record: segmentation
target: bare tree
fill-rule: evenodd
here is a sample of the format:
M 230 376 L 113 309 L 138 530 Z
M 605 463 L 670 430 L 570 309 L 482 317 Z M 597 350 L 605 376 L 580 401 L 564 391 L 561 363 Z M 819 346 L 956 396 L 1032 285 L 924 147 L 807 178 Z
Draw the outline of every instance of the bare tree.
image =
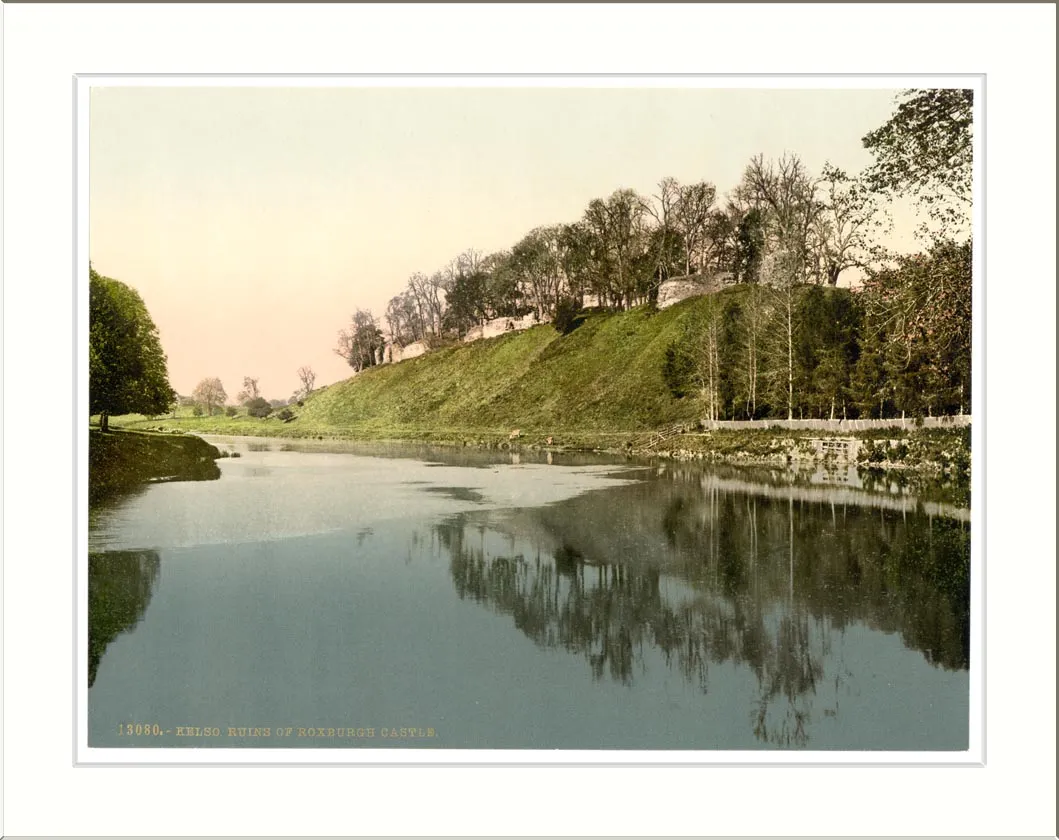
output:
M 673 208 L 674 226 L 683 239 L 685 255 L 685 270 L 687 274 L 692 274 L 692 267 L 696 254 L 701 254 L 707 241 L 707 233 L 716 196 L 716 189 L 713 184 L 705 181 L 678 187 L 678 194 Z
M 655 275 L 659 282 L 668 278 L 672 252 L 677 248 L 677 240 L 681 238 L 676 218 L 681 192 L 681 186 L 675 178 L 665 177 L 658 183 L 658 193 L 652 196 L 654 201 L 643 200 L 644 210 L 654 218 L 656 225 L 656 236 L 657 246 L 655 256 Z
M 390 300 L 385 315 L 391 339 L 396 345 L 403 346 L 425 338 L 426 333 L 425 308 L 421 306 L 412 287 L 410 282 L 409 287 L 403 292 Z
M 561 242 L 562 230 L 557 226 L 535 228 L 513 247 L 509 264 L 519 284 L 520 295 L 531 302 L 539 318 L 553 318 L 559 301 L 566 288 L 565 275 L 563 267 Z
M 738 279 L 739 271 L 738 259 L 740 252 L 740 230 L 744 217 L 742 209 L 733 201 L 729 201 L 726 207 L 711 210 L 705 224 L 703 237 L 704 243 L 702 254 L 703 267 L 711 266 L 718 271 L 728 271 L 734 280 Z M 689 266 L 691 257 L 689 252 Z
M 370 310 L 362 310 L 358 309 L 352 317 L 350 328 L 341 330 L 338 336 L 338 343 L 335 350 L 357 373 L 377 363 L 377 353 L 383 344 L 383 337 Z
M 298 369 L 297 374 L 302 385 L 302 389 L 300 393 L 305 397 L 309 396 L 313 389 L 316 376 L 314 370 L 309 366 L 303 366 Z
M 436 272 L 429 277 L 418 272 L 409 279 L 409 290 L 413 296 L 418 316 L 424 328 L 424 336 L 428 335 L 439 336 L 444 313 L 444 294 L 448 279 L 445 272 Z
M 821 211 L 821 204 L 815 199 L 816 184 L 808 175 L 802 162 L 797 155 L 785 155 L 777 161 L 765 161 L 762 155 L 755 156 L 745 170 L 742 181 L 736 192 L 738 198 L 765 212 L 767 241 L 765 251 L 783 253 L 775 267 L 791 273 L 779 279 L 795 283 L 804 282 L 811 267 L 809 256 L 811 235 L 814 223 Z
M 208 415 L 212 415 L 214 407 L 218 407 L 224 404 L 227 399 L 226 393 L 220 379 L 216 377 L 210 377 L 200 381 L 192 393 L 192 397 L 195 402 L 204 406 Z
M 699 388 L 702 397 L 707 420 L 714 421 L 720 419 L 720 365 L 719 356 L 720 334 L 720 307 L 711 307 L 694 344 L 692 356 L 693 366 L 692 371 L 694 379 Z
M 745 392 L 745 408 L 747 419 L 754 419 L 757 409 L 757 398 L 762 340 L 766 329 L 766 322 L 769 315 L 763 296 L 763 291 L 758 284 L 750 284 L 743 305 L 743 317 L 744 323 L 743 338 L 745 355 L 743 365 Z
M 260 397 L 260 393 L 258 384 L 260 379 L 248 376 L 243 378 L 243 388 L 237 396 L 237 401 L 241 404 L 245 404 Z
M 785 385 L 788 420 L 793 419 L 794 387 L 793 345 L 794 341 L 795 288 L 814 276 L 816 269 L 811 258 L 814 226 L 822 211 L 822 205 L 816 198 L 817 183 L 810 178 L 801 160 L 795 155 L 786 154 L 777 161 L 766 162 L 762 155 L 755 156 L 745 170 L 742 181 L 736 191 L 737 198 L 764 213 L 765 239 L 760 276 L 765 284 L 773 289 L 775 313 L 779 315 L 779 331 L 783 353 L 774 355 L 774 359 L 785 357 L 785 365 L 772 367 L 773 383 Z
M 461 274 L 467 276 L 473 275 L 484 271 L 485 258 L 482 252 L 473 248 L 469 248 L 456 257 L 454 261 L 456 270 Z
M 779 366 L 773 364 L 771 372 L 773 382 L 783 390 L 788 410 L 788 420 L 793 420 L 794 388 L 793 347 L 794 341 L 795 287 L 798 268 L 792 264 L 798 260 L 783 249 L 766 254 L 763 262 L 761 274 L 763 282 L 773 299 L 771 309 L 778 328 L 772 335 L 779 334 L 779 351 L 772 354 L 774 360 L 781 359 Z
M 819 185 L 825 195 L 813 223 L 812 233 L 813 247 L 818 265 L 817 271 L 832 286 L 836 285 L 842 270 L 867 265 L 871 252 L 870 232 L 878 226 L 874 194 L 860 181 L 847 175 L 844 171 L 828 163 L 824 167 Z

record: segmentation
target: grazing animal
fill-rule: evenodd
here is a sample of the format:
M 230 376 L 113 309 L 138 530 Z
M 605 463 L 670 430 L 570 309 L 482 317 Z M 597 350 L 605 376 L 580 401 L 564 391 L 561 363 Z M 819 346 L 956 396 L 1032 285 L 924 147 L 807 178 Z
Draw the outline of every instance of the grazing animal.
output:
M 509 440 L 513 440 L 520 437 L 520 429 L 515 429 L 511 431 L 509 436 Z

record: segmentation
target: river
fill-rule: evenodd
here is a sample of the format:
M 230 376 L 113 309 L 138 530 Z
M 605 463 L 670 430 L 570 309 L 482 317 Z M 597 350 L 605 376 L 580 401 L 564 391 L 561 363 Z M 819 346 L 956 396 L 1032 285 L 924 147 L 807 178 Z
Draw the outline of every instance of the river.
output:
M 968 745 L 970 536 L 966 513 L 820 480 L 792 483 L 788 476 L 672 462 L 640 463 L 595 457 L 209 437 L 216 446 L 241 456 L 221 459 L 219 480 L 154 483 L 93 509 L 90 520 L 88 744 L 93 747 L 269 747 L 358 748 L 965 750 Z

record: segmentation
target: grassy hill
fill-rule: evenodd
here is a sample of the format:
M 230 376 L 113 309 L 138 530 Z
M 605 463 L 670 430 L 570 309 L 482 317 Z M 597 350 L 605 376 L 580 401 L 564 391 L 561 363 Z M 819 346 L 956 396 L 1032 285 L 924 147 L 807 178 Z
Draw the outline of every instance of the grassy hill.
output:
M 674 399 L 662 378 L 666 349 L 679 338 L 685 324 L 707 300 L 700 297 L 654 313 L 642 307 L 627 312 L 586 314 L 573 332 L 563 336 L 551 325 L 441 349 L 407 361 L 372 368 L 316 392 L 300 407 L 290 406 L 296 418 L 286 423 L 274 416 L 263 420 L 245 416 L 192 417 L 182 410 L 176 418 L 114 418 L 111 422 L 127 428 L 164 426 L 203 433 L 275 435 L 306 437 L 406 438 L 473 442 L 506 439 L 512 429 L 521 429 L 523 440 L 552 437 L 572 445 L 587 438 L 625 437 L 677 422 L 697 420 L 702 408 L 694 398 Z M 720 294 L 739 294 L 738 288 Z
M 678 338 L 684 321 L 701 299 L 650 314 L 644 307 L 619 314 L 591 314 L 569 335 L 560 335 L 552 326 L 544 325 L 525 331 L 440 350 L 411 360 L 367 370 L 352 379 L 330 387 L 306 403 L 297 421 L 320 427 L 365 431 L 408 430 L 507 432 L 512 429 L 545 434 L 576 431 L 611 432 L 643 431 L 677 421 L 698 418 L 699 410 L 693 399 L 674 400 L 662 378 L 665 349 Z

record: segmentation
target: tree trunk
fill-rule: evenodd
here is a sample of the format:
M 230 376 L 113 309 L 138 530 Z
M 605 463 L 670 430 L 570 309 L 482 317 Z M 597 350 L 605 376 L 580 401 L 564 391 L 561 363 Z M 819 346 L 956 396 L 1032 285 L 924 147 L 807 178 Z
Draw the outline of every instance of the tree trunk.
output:
M 106 412 L 101 412 L 100 417 L 100 424 L 101 432 L 109 432 L 109 414 Z
M 793 420 L 793 345 L 792 322 L 792 292 L 789 279 L 788 281 L 787 298 L 787 338 L 788 360 L 788 420 Z
M 748 347 L 748 389 L 746 407 L 746 411 L 749 419 L 753 419 L 753 415 L 751 410 L 751 406 L 753 401 L 753 380 L 754 376 L 753 367 L 753 356 L 752 343 Z

